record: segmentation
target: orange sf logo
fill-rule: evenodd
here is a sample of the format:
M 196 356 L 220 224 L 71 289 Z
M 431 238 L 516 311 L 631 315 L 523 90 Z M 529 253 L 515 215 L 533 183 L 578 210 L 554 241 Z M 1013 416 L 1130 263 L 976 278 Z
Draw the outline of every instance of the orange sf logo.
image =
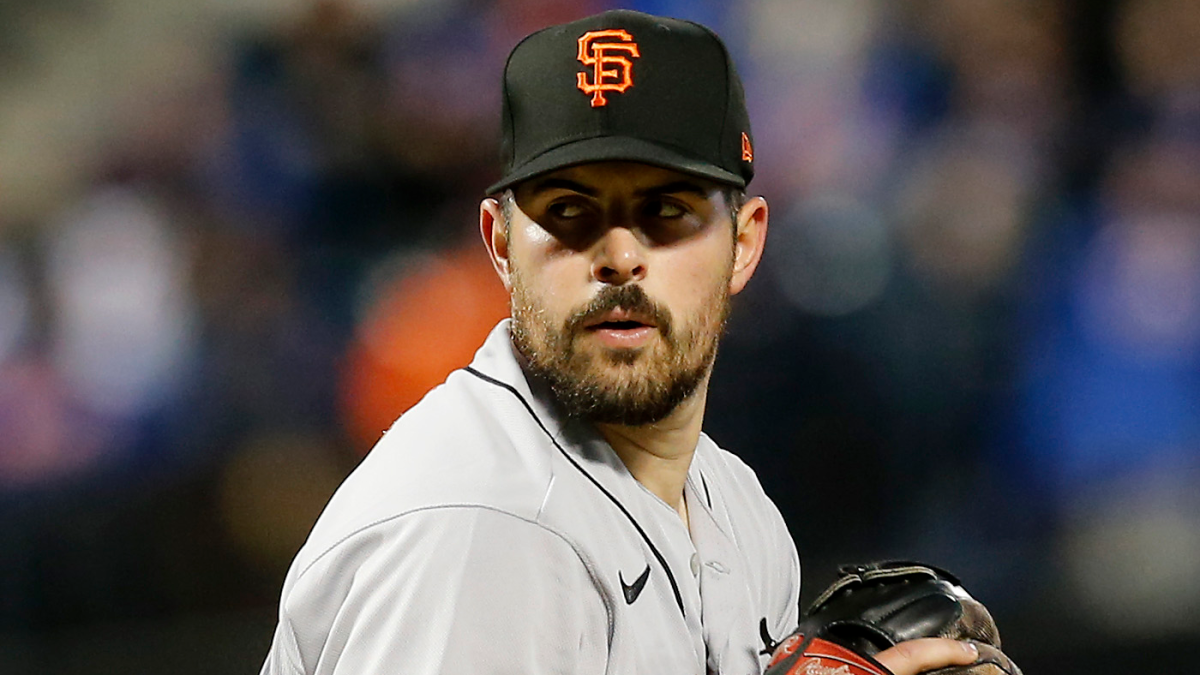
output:
M 577 73 L 577 86 L 583 93 L 592 95 L 591 107 L 600 107 L 608 104 L 603 92 L 609 91 L 621 93 L 633 85 L 632 76 L 632 58 L 640 57 L 638 46 L 627 31 L 613 30 L 589 31 L 578 39 L 579 49 L 577 58 L 583 64 L 592 67 L 591 82 L 586 71 Z

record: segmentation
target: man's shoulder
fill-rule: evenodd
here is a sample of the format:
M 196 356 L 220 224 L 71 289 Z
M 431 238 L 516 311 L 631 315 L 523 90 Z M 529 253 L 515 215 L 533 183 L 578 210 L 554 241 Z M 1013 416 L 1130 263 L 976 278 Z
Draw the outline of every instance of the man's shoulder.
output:
M 555 465 L 542 430 L 519 409 L 520 402 L 503 390 L 460 369 L 399 418 L 337 490 L 317 522 L 296 563 L 304 564 L 303 558 L 313 559 L 358 533 L 412 513 L 442 508 L 482 508 L 533 521 L 551 481 Z
M 297 562 L 284 584 L 280 610 L 283 639 L 275 638 L 279 658 L 307 664 L 336 661 L 338 672 L 386 672 L 398 659 L 419 672 L 446 672 L 442 659 L 455 642 L 455 635 L 467 634 L 503 649 L 509 636 L 512 644 L 534 645 L 538 637 L 578 644 L 581 639 L 605 635 L 608 605 L 592 572 L 570 540 L 550 528 L 507 512 L 480 506 L 441 505 L 399 515 L 355 532 L 311 561 Z

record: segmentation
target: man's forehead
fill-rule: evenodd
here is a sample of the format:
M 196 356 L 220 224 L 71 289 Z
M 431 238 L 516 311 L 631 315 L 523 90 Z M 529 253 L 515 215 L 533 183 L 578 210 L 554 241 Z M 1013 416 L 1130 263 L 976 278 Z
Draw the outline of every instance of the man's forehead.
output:
M 642 163 L 623 161 L 600 161 L 563 168 L 525 181 L 518 186 L 518 193 L 533 194 L 552 189 L 568 189 L 592 195 L 614 192 L 642 193 L 649 192 L 660 193 L 691 192 L 701 196 L 708 196 L 723 191 L 723 185 L 715 181 L 683 172 Z

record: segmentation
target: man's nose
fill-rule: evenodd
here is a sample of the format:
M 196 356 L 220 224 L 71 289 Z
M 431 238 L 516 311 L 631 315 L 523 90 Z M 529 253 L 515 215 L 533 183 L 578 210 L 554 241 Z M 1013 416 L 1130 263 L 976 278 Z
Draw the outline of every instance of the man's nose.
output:
M 635 232 L 626 227 L 610 227 L 596 244 L 596 252 L 593 264 L 593 277 L 606 284 L 619 285 L 644 279 L 647 269 L 647 264 L 645 246 L 638 238 Z

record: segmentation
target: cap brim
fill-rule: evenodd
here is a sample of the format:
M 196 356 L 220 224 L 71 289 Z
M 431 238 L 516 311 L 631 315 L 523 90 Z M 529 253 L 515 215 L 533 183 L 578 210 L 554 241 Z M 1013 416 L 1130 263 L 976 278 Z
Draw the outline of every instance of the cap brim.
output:
M 667 147 L 636 138 L 616 136 L 604 136 L 571 142 L 552 149 L 525 163 L 488 188 L 488 194 L 495 194 L 516 184 L 545 173 L 572 166 L 602 161 L 632 161 L 674 170 L 743 188 L 747 185 L 743 176 L 732 173 L 703 160 L 698 160 L 675 151 Z

